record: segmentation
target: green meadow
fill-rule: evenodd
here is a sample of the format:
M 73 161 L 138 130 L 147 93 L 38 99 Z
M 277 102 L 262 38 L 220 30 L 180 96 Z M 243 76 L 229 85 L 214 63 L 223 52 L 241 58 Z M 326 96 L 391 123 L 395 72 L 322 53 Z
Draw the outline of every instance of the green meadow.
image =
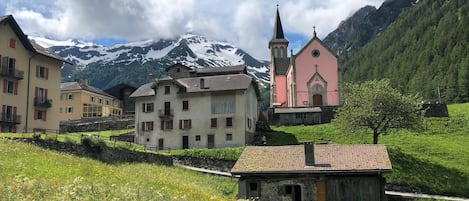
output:
M 94 160 L 43 149 L 26 143 L 17 142 L 6 139 L 0 139 L 0 200 L 235 200 L 237 191 L 237 180 L 202 174 L 180 168 L 141 163 L 127 163 L 107 164 Z M 403 130 L 391 130 L 379 137 L 379 143 L 387 145 L 394 172 L 386 175 L 388 184 L 409 187 L 425 193 L 469 197 L 469 117 L 469 103 L 448 105 L 450 118 L 425 118 L 426 129 L 418 132 Z M 273 127 L 273 130 L 267 133 L 267 140 L 269 145 L 295 144 L 307 141 L 313 141 L 317 143 L 335 143 L 339 144 L 372 143 L 371 130 L 353 133 L 342 133 L 331 124 L 311 126 L 291 126 Z M 163 154 L 187 155 L 199 157 L 234 160 L 241 154 L 243 147 L 238 148 L 174 150 Z M 128 130 L 116 131 L 42 136 L 42 138 L 79 143 L 82 134 L 98 134 L 107 146 L 112 146 L 143 151 L 141 146 L 124 142 L 108 141 L 110 135 L 128 132 Z M 17 137 L 32 137 L 32 134 L 0 134 L 0 136 Z

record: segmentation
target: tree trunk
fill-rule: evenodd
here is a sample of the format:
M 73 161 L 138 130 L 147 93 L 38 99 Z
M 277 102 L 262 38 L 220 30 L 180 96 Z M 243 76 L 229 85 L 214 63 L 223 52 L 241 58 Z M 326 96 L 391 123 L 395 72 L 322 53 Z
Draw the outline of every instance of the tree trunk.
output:
M 373 144 L 378 144 L 378 138 L 379 134 L 378 130 L 373 130 Z

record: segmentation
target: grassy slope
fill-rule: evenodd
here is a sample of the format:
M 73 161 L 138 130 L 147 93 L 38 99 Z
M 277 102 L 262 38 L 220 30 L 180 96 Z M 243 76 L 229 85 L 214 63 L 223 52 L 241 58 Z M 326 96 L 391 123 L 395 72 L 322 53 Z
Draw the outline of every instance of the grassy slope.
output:
M 127 164 L 109 165 L 85 158 L 80 158 L 39 148 L 31 145 L 0 139 L 0 200 L 132 200 L 225 200 L 234 199 L 237 191 L 237 184 L 235 180 L 206 175 L 175 167 L 169 167 L 147 164 Z
M 456 104 L 448 106 L 450 118 L 430 118 L 426 119 L 427 127 L 425 131 L 417 132 L 413 132 L 405 130 L 391 131 L 386 135 L 380 136 L 379 143 L 387 145 L 394 171 L 386 177 L 389 183 L 416 187 L 426 192 L 441 194 L 448 194 L 469 197 L 469 150 L 467 147 L 469 144 L 469 103 L 464 104 Z M 279 127 L 274 129 L 280 133 L 271 134 L 270 139 L 272 144 L 286 144 L 306 141 L 325 142 L 330 140 L 336 143 L 346 144 L 353 143 L 372 143 L 372 137 L 370 132 L 365 132 L 342 134 L 331 124 L 313 126 L 301 126 Z

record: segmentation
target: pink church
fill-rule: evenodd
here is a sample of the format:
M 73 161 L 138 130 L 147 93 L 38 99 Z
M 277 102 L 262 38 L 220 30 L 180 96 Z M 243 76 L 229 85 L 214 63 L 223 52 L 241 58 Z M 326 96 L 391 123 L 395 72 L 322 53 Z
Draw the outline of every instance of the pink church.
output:
M 269 43 L 269 47 L 271 54 L 270 78 L 271 82 L 270 89 L 270 107 L 280 120 L 281 124 L 297 124 L 301 123 L 308 124 L 323 122 L 325 121 L 320 119 L 324 108 L 340 105 L 340 93 L 339 84 L 340 80 L 338 64 L 338 56 L 326 47 L 317 36 L 315 30 L 312 38 L 299 52 L 288 57 L 288 47 L 289 41 L 285 38 L 281 22 L 278 8 L 277 7 L 276 19 L 272 39 Z M 315 121 L 313 122 L 304 122 L 306 121 Z

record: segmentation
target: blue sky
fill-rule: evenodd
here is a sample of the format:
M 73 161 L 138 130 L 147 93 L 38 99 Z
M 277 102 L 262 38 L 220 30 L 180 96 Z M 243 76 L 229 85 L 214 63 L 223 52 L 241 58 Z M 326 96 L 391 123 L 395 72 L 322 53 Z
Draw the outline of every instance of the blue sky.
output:
M 379 7 L 384 0 L 279 0 L 275 1 L 265 0 L 224 0 L 129 0 L 2 0 L 0 7 L 0 15 L 13 14 L 18 23 L 26 34 L 56 40 L 79 39 L 105 45 L 150 39 L 175 38 L 188 32 L 201 34 L 211 39 L 226 41 L 238 46 L 258 59 L 268 59 L 268 53 L 267 45 L 272 36 L 277 2 L 279 5 L 280 13 L 284 30 L 287 38 L 290 42 L 290 46 L 296 53 L 312 36 L 314 25 L 320 39 L 336 28 L 340 22 L 348 17 L 361 7 L 368 5 Z

